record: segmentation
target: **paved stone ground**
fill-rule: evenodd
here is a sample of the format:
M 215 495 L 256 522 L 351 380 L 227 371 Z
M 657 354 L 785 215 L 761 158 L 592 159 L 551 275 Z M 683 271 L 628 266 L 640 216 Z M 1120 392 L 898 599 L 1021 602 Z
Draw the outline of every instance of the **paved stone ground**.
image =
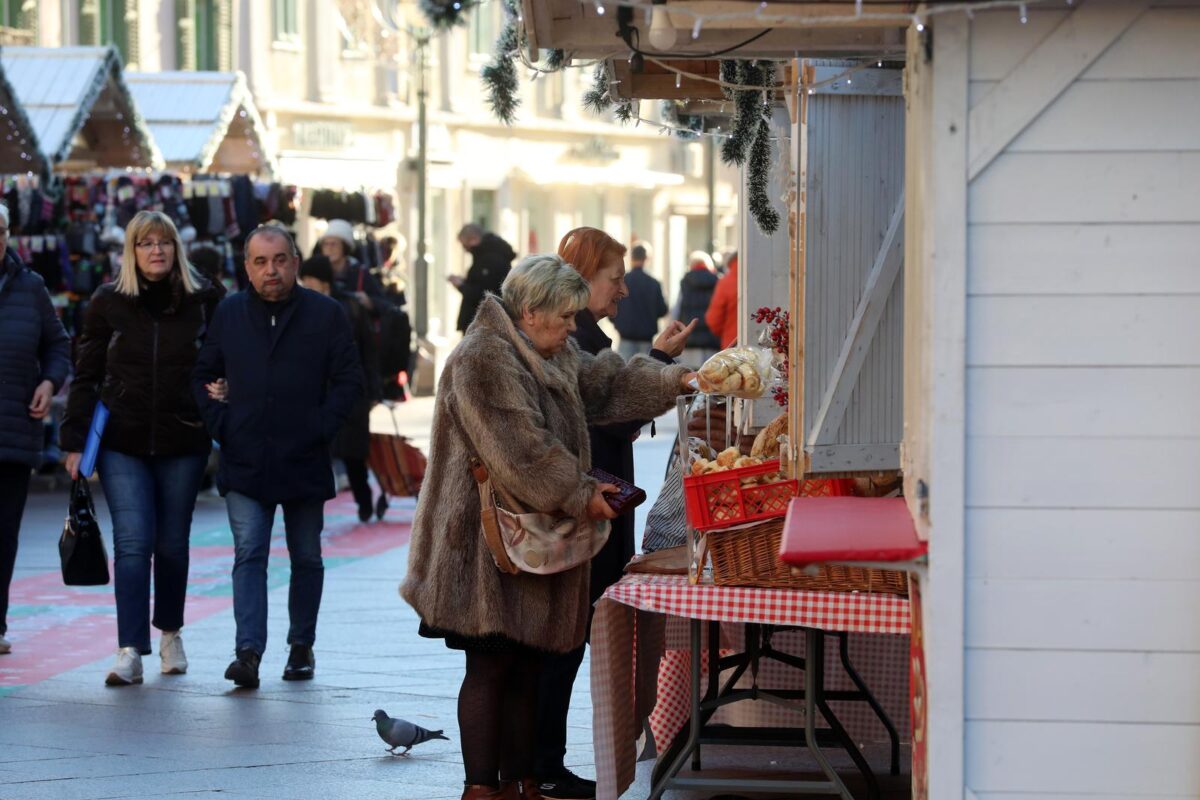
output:
M 66 504 L 65 492 L 37 483 L 29 501 L 12 595 L 8 634 L 15 652 L 0 658 L 0 800 L 88 800 L 153 797 L 354 798 L 458 798 L 462 780 L 454 700 L 464 671 L 462 656 L 416 634 L 417 618 L 396 593 L 405 569 L 412 501 L 395 502 L 384 522 L 359 525 L 345 493 L 327 506 L 326 583 L 317 641 L 317 677 L 313 682 L 287 683 L 279 679 L 285 659 L 287 566 L 281 528 L 277 528 L 270 574 L 270 639 L 262 668 L 263 683 L 258 691 L 236 690 L 222 676 L 233 650 L 230 574 L 233 546 L 221 498 L 203 494 L 195 516 L 185 643 L 191 666 L 186 676 L 160 676 L 157 652 L 145 659 L 144 685 L 110 689 L 102 684 L 115 647 L 115 611 L 111 588 L 72 589 L 61 586 L 55 547 Z M 388 755 L 369 718 L 377 707 L 430 728 L 444 728 L 451 740 L 430 742 L 404 758 Z M 585 661 L 572 704 L 567 762 L 578 773 L 593 776 L 588 665 Z M 659 437 L 638 442 L 639 482 L 654 494 L 675 433 L 669 417 L 659 422 Z M 427 451 L 431 400 L 420 400 L 397 408 L 397 425 Z M 706 749 L 706 767 L 740 768 L 748 761 L 740 752 Z M 795 755 L 770 751 L 754 754 L 754 764 L 809 768 Z M 646 797 L 649 784 L 649 762 L 625 797 Z M 694 800 L 712 793 L 672 792 L 671 800 Z M 372 427 L 391 430 L 386 412 L 378 411 Z M 102 499 L 97 500 L 105 531 L 111 530 Z M 906 780 L 893 787 L 896 797 L 906 794 Z

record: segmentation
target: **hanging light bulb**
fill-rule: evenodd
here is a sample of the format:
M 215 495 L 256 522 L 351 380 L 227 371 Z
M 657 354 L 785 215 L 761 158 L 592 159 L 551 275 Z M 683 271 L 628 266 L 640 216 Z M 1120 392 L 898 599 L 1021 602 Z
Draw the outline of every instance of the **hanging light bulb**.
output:
M 676 31 L 671 23 L 664 3 L 655 3 L 651 13 L 651 21 L 648 36 L 650 44 L 659 51 L 668 51 L 676 44 Z
M 676 82 L 675 84 L 677 89 L 681 87 L 682 73 L 676 73 Z
M 702 22 L 702 18 L 697 18 L 693 27 L 691 36 L 694 41 L 699 38 L 701 32 Z
M 1023 2 L 1019 7 L 1020 22 L 1025 25 L 1028 21 L 1027 6 Z

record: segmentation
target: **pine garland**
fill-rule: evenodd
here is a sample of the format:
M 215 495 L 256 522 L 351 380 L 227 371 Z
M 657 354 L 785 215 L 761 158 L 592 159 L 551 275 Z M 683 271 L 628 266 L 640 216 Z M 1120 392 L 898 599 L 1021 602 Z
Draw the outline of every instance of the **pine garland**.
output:
M 765 117 L 759 116 L 756 135 L 750 149 L 747 167 L 747 187 L 748 191 L 747 206 L 761 232 L 770 235 L 778 229 L 780 218 L 770 201 L 767 188 L 770 174 L 772 147 L 770 125 Z
M 594 70 L 592 87 L 583 95 L 582 102 L 584 108 L 597 115 L 601 114 L 611 106 L 612 102 L 609 92 L 609 76 L 605 62 L 601 61 Z
M 637 115 L 637 108 L 636 101 L 627 100 L 617 104 L 614 110 L 614 117 L 623 124 L 626 124 L 634 119 Z
M 546 70 L 557 71 L 563 69 L 566 63 L 566 54 L 564 49 L 553 49 L 548 51 L 544 66 Z
M 521 100 L 517 95 L 519 84 L 515 61 L 519 44 L 516 16 L 511 14 L 496 42 L 492 61 L 481 70 L 481 78 L 484 83 L 491 109 L 497 119 L 508 126 L 513 124 Z
M 728 165 L 743 166 L 757 130 L 757 122 L 761 117 L 761 96 L 759 90 L 733 90 L 735 106 L 735 117 L 732 131 L 723 143 L 721 153 L 722 161 Z M 754 63 L 743 61 L 737 63 L 735 84 L 763 86 L 765 70 Z
M 478 5 L 478 0 L 419 0 L 419 5 L 431 27 L 437 30 L 447 30 L 466 22 L 465 13 Z
M 719 73 L 719 79 L 725 83 L 738 83 L 738 61 L 734 59 L 727 59 L 720 62 Z M 720 86 L 722 93 L 728 100 L 734 100 L 734 90 L 726 86 Z

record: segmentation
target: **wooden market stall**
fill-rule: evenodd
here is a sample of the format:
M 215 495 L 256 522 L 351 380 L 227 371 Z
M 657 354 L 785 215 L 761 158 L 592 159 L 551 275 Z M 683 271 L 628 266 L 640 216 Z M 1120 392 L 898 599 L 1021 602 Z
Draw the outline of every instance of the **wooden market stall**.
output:
M 266 135 L 266 129 L 241 72 L 164 71 L 151 73 L 125 72 L 126 82 L 169 169 L 185 173 L 215 173 L 257 175 L 269 179 L 276 171 L 276 158 Z
M 37 134 L 14 89 L 0 64 L 0 114 L 3 118 L 3 136 L 0 140 L 0 175 L 19 175 L 34 176 L 44 179 L 47 175 L 48 162 L 39 145 Z

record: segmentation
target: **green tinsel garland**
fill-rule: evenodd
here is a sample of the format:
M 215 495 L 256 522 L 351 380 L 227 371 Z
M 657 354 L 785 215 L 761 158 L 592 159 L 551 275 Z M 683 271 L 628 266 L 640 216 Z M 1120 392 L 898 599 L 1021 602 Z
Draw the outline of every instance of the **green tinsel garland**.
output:
M 465 13 L 478 5 L 478 0 L 419 0 L 419 5 L 431 27 L 437 30 L 447 30 L 466 22 Z
M 498 120 L 507 125 L 513 125 L 520 100 L 517 94 L 519 85 L 515 61 L 519 44 L 517 23 L 515 14 L 510 16 L 496 42 L 492 61 L 481 70 L 481 78 L 484 83 L 490 107 L 493 113 Z
M 724 141 L 721 153 L 722 161 L 728 165 L 743 166 L 757 129 L 757 122 L 762 117 L 761 102 L 761 92 L 757 90 L 732 90 L 735 106 L 735 117 L 732 131 Z M 766 71 L 755 63 L 744 61 L 737 63 L 735 79 L 731 82 L 743 85 L 763 86 L 765 78 Z
M 739 62 L 734 59 L 727 59 L 720 62 L 719 73 L 719 79 L 725 83 L 738 83 L 738 68 Z M 729 100 L 734 100 L 734 90 L 726 86 L 721 86 L 722 94 Z
M 756 114 L 758 120 L 754 140 L 749 152 L 747 168 L 747 206 L 759 229 L 765 234 L 772 234 L 777 230 L 780 222 L 779 215 L 770 201 L 768 190 L 772 153 L 771 127 L 768 120 L 769 108 L 767 101 L 760 93 L 747 90 L 748 94 L 756 95 L 756 102 L 762 102 L 764 108 Z M 769 87 L 774 85 L 775 75 L 774 63 L 764 62 L 761 72 L 761 85 Z

